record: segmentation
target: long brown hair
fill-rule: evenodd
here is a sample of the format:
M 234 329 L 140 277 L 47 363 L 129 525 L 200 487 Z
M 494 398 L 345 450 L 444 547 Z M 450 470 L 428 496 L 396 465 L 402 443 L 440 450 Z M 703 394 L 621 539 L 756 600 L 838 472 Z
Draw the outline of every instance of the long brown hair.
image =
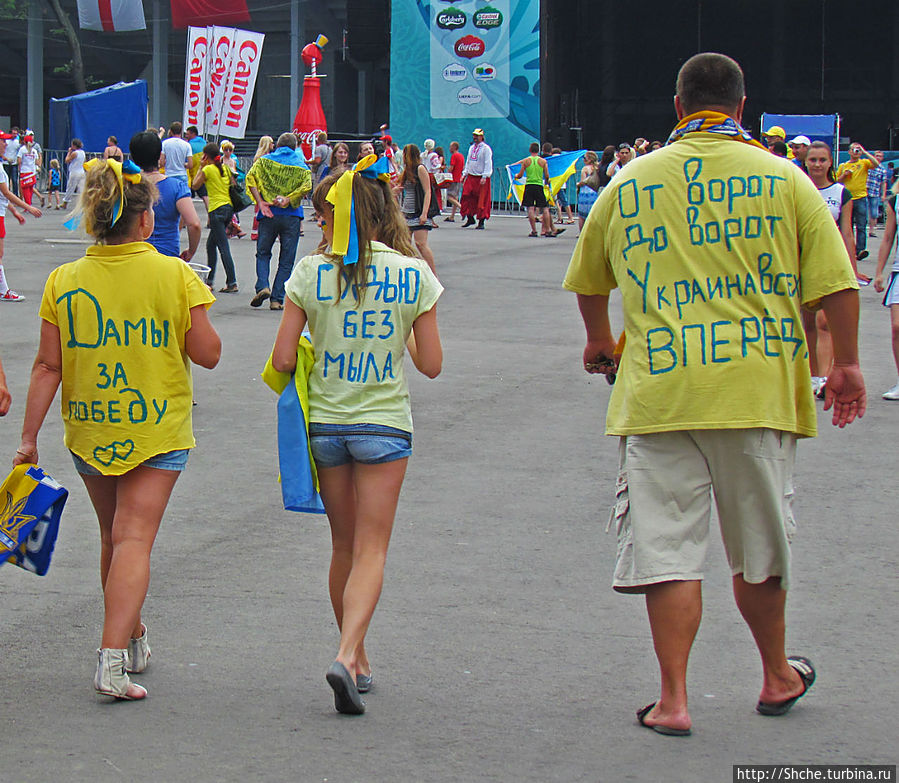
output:
M 403 158 L 404 168 L 400 180 L 400 184 L 404 185 L 408 182 L 418 182 L 418 169 L 421 164 L 420 149 L 414 144 L 407 144 L 403 149 Z
M 359 175 L 353 177 L 353 195 L 356 226 L 359 243 L 359 258 L 350 271 L 350 284 L 354 286 L 356 305 L 360 305 L 365 288 L 367 269 L 371 256 L 370 243 L 376 239 L 404 256 L 418 256 L 414 248 L 409 230 L 393 196 L 388 182 Z M 334 208 L 326 200 L 327 194 L 342 174 L 334 173 L 327 176 L 319 183 L 312 195 L 312 204 L 317 213 L 324 214 Z M 327 252 L 329 259 L 339 261 L 341 273 L 343 269 L 342 257 Z M 338 275 L 338 291 L 341 292 L 343 274 Z M 335 300 L 335 305 L 341 300 L 339 295 Z

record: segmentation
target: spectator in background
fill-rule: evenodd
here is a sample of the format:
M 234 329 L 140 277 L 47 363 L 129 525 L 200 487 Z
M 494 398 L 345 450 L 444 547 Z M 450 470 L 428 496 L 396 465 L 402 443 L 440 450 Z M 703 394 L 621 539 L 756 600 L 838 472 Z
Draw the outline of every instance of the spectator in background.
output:
M 330 172 L 336 174 L 342 173 L 350 168 L 349 160 L 350 152 L 348 145 L 342 141 L 336 143 L 333 147 Z
M 298 143 L 296 135 L 290 132 L 279 135 L 276 149 L 255 161 L 247 175 L 247 186 L 257 206 L 258 231 L 255 294 L 250 303 L 253 308 L 260 307 L 266 299 L 270 299 L 270 310 L 284 310 L 285 285 L 293 269 L 301 228 L 302 213 L 301 198 L 310 192 L 312 178 L 301 151 L 297 149 Z M 269 286 L 273 245 L 277 238 L 280 245 L 279 263 L 273 285 Z
M 868 256 L 868 252 L 866 248 L 867 238 L 867 182 L 868 172 L 879 165 L 878 161 L 866 151 L 860 143 L 854 141 L 849 148 L 849 160 L 841 164 L 837 171 L 837 181 L 847 187 L 852 197 L 853 211 L 853 224 L 855 228 L 856 260 L 862 260 Z
M 798 135 L 788 143 L 793 155 L 792 162 L 807 173 L 806 160 L 810 143 L 810 139 L 804 135 Z
M 568 199 L 567 189 L 571 176 L 562 185 L 559 190 L 556 197 L 558 216 L 558 224 L 573 224 L 574 220 L 571 208 Z M 555 146 L 552 150 L 552 156 L 556 156 L 561 155 L 562 150 Z M 563 209 L 567 214 L 567 219 L 563 221 L 562 213 Z
M 17 156 L 19 175 L 19 191 L 23 200 L 30 205 L 33 199 L 33 194 L 37 193 L 41 201 L 41 205 L 44 206 L 44 196 L 37 192 L 37 175 L 41 165 L 42 159 L 40 146 L 34 140 L 33 131 L 26 131 L 21 145 L 18 150 Z
M 48 203 L 52 204 L 55 198 L 55 210 L 61 209 L 60 201 L 61 181 L 61 170 L 59 160 L 54 158 L 49 161 L 49 166 L 48 185 L 49 189 L 48 196 Z
M 205 183 L 198 188 L 194 188 L 193 183 L 203 164 L 202 159 L 204 149 L 206 145 L 205 139 L 199 135 L 198 130 L 196 126 L 189 126 L 184 133 L 184 137 L 191 146 L 191 163 L 188 169 L 188 174 L 192 189 L 192 193 L 202 199 L 208 213 L 210 201 L 207 188 Z
M 166 177 L 181 180 L 185 185 L 189 185 L 188 170 L 190 166 L 193 152 L 191 144 L 182 138 L 182 123 L 176 121 L 171 124 L 168 132 L 168 136 L 162 143 L 162 154 L 159 166 L 165 169 Z
M 263 135 L 259 141 L 256 153 L 254 154 L 253 163 L 263 156 L 271 152 L 275 149 L 275 144 L 273 138 L 268 135 Z M 258 237 L 258 219 L 257 212 L 254 208 L 254 218 L 251 233 L 251 241 L 257 241 Z
M 465 158 L 459 150 L 459 143 L 453 140 L 450 144 L 450 157 L 449 166 L 452 180 L 448 185 L 446 189 L 446 197 L 448 202 L 451 206 L 451 215 L 443 219 L 446 222 L 454 222 L 456 211 L 461 209 L 460 196 L 461 196 L 462 178 L 465 165 Z
M 238 293 L 238 286 L 234 264 L 227 238 L 227 227 L 231 220 L 233 213 L 229 190 L 232 180 L 232 172 L 223 165 L 221 152 L 218 144 L 211 142 L 205 145 L 201 160 L 202 166 L 192 182 L 195 191 L 204 186 L 208 187 L 209 208 L 209 232 L 206 245 L 207 255 L 207 264 L 210 270 L 205 284 L 212 290 L 217 260 L 216 250 L 221 255 L 222 263 L 226 273 L 226 285 L 218 291 L 221 293 Z
M 607 176 L 611 179 L 628 163 L 633 159 L 633 151 L 627 143 L 621 143 L 618 148 L 614 159 L 608 165 L 606 169 Z
M 70 201 L 83 191 L 85 178 L 84 165 L 86 157 L 81 140 L 77 138 L 73 138 L 64 160 L 68 167 L 67 187 L 63 200 L 63 208 L 67 208 Z
M 886 198 L 888 171 L 883 165 L 884 156 L 882 151 L 875 151 L 874 157 L 878 164 L 876 168 L 871 169 L 868 173 L 867 184 L 867 199 L 868 227 L 869 237 L 876 237 L 874 230 L 875 224 L 879 221 L 883 204 Z
M 770 150 L 773 143 L 777 141 L 785 142 L 786 136 L 784 129 L 779 126 L 771 126 L 768 130 L 763 132 L 761 136 L 762 143 Z
M 331 147 L 327 144 L 327 134 L 323 131 L 316 136 L 316 145 L 313 151 L 313 157 L 309 162 L 309 166 L 312 172 L 313 180 L 312 188 L 314 189 L 329 170 L 332 153 Z
M 462 227 L 474 225 L 476 215 L 478 221 L 476 229 L 485 229 L 485 221 L 490 218 L 491 200 L 491 181 L 493 166 L 492 148 L 486 143 L 483 129 L 475 128 L 472 133 L 472 139 L 464 169 L 464 179 L 461 202 L 461 214 L 466 220 Z
M 104 160 L 112 159 L 121 163 L 124 159 L 124 155 L 118 144 L 116 136 L 109 136 L 107 142 L 107 146 L 104 151 L 103 156 Z
M 770 152 L 776 156 L 784 158 L 788 158 L 788 147 L 782 140 L 774 139 L 768 148 Z
M 162 155 L 162 144 L 155 130 L 137 133 L 128 143 L 132 161 L 142 169 L 142 180 L 155 184 L 160 196 L 153 204 L 154 220 L 153 232 L 146 241 L 164 255 L 181 257 L 186 263 L 193 258 L 200 242 L 202 230 L 187 183 L 178 177 L 160 173 L 158 165 Z M 182 221 L 187 228 L 188 248 L 182 252 L 180 246 L 180 225 Z
M 12 127 L 9 134 L 4 134 L 4 137 L 8 136 L 6 151 L 3 156 L 3 165 L 6 171 L 9 181 L 9 187 L 15 195 L 19 196 L 18 153 L 20 145 L 20 129 L 17 127 Z

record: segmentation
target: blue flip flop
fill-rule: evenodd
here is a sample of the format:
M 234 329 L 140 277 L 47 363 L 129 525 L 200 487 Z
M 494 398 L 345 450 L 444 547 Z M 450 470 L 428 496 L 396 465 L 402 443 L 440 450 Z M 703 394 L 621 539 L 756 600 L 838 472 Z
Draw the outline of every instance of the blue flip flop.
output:
M 786 714 L 801 697 L 805 695 L 816 679 L 816 672 L 810 660 L 800 656 L 792 656 L 787 659 L 789 664 L 799 675 L 804 685 L 803 691 L 796 696 L 780 702 L 768 703 L 759 700 L 755 710 L 762 715 L 769 716 L 780 716 Z

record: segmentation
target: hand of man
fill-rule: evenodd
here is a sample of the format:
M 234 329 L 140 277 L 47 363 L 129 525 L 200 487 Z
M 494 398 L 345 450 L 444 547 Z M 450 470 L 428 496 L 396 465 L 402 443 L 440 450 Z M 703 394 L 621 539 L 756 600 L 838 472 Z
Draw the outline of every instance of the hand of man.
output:
M 271 210 L 271 206 L 268 202 L 262 201 L 260 204 L 260 211 L 264 217 L 271 218 L 274 216 Z
M 30 205 L 25 208 L 29 213 L 38 218 L 42 216 L 41 210 L 36 207 Z
M 842 428 L 864 415 L 867 401 L 864 380 L 858 364 L 845 365 L 835 364 L 828 375 L 825 387 L 825 399 L 824 410 L 826 411 L 833 407 L 832 425 Z
M 182 260 L 186 262 L 190 262 L 194 254 L 190 249 L 186 249 L 181 252 L 180 256 Z
M 873 283 L 874 287 L 877 292 L 883 292 L 885 287 L 884 284 L 884 278 L 883 273 L 875 276 Z
M 614 357 L 616 342 L 611 337 L 607 339 L 588 340 L 583 355 L 584 369 L 591 374 L 603 374 L 607 376 L 617 373 L 618 360 Z
M 0 379 L 0 416 L 5 416 L 10 408 L 11 402 L 11 396 L 7 387 L 4 382 Z
M 22 225 L 24 225 L 26 221 L 23 215 L 16 211 L 13 211 L 13 214 L 17 221 Z
M 481 179 L 481 183 L 482 185 L 487 184 L 488 180 L 489 179 L 485 176 L 482 176 Z

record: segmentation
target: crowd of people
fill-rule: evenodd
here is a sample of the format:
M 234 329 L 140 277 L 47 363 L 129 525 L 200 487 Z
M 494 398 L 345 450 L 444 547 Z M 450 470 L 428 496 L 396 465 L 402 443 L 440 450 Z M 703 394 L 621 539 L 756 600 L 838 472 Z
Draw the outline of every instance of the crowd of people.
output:
M 482 128 L 474 128 L 466 156 L 453 140 L 448 157 L 432 138 L 400 148 L 386 132 L 360 144 L 355 162 L 349 146 L 320 133 L 308 158 L 292 132 L 262 138 L 248 171 L 242 172 L 230 142 L 209 141 L 176 123 L 134 135 L 125 155 L 114 136 L 95 160 L 75 138 L 64 158 L 68 174 L 63 206 L 74 203 L 92 243 L 84 256 L 51 272 L 40 305 L 41 329 L 15 464 L 38 462 L 38 434 L 60 385 L 66 442 L 99 520 L 105 615 L 94 682 L 96 692 L 126 700 L 142 700 L 148 692 L 130 678 L 146 670 L 151 654 L 142 610 L 149 582 L 150 553 L 170 495 L 193 445 L 190 363 L 215 368 L 223 347 L 206 311 L 213 304 L 218 259 L 226 272 L 220 295 L 240 291 L 228 237 L 245 235 L 237 215 L 251 202 L 257 266 L 252 308 L 268 304 L 281 318 L 268 364 L 283 390 L 302 384 L 310 463 L 331 528 L 330 599 L 341 637 L 326 677 L 339 713 L 362 714 L 374 679 L 364 640 L 380 595 L 389 540 L 414 436 L 403 355 L 425 376 L 437 377 L 443 364 L 436 306 L 442 292 L 428 238 L 440 221 L 483 230 L 490 217 L 493 152 Z M 760 145 L 740 125 L 745 98 L 741 70 L 729 57 L 707 54 L 688 60 L 677 77 L 677 124 L 666 143 L 641 139 L 586 153 L 575 189 L 581 232 L 563 285 L 576 294 L 586 330 L 583 368 L 618 378 L 610 402 L 607 432 L 622 439 L 613 518 L 620 542 L 613 586 L 621 592 L 644 593 L 661 676 L 660 698 L 637 712 L 640 725 L 678 737 L 692 732 L 686 697 L 686 665 L 701 615 L 701 581 L 713 489 L 738 605 L 754 636 L 764 667 L 757 712 L 782 716 L 809 690 L 817 674 L 807 657 L 785 655 L 784 607 L 790 572 L 791 481 L 796 439 L 816 434 L 813 394 L 821 394 L 840 428 L 865 414 L 866 397 L 857 355 L 858 286 L 868 281 L 857 269 L 882 201 L 887 222 L 873 283 L 891 309 L 894 355 L 899 362 L 899 260 L 886 286 L 883 277 L 898 223 L 887 170 L 857 142 L 837 172 L 829 145 L 769 127 Z M 517 165 L 531 236 L 558 237 L 555 221 L 574 223 L 571 207 L 557 195 L 555 219 L 546 196 L 553 145 L 535 143 Z M 6 210 L 23 222 L 15 207 L 41 217 L 32 201 L 42 154 L 32 135 L 0 134 L 3 159 L 14 137 L 19 196 L 12 192 L 7 168 L 0 174 L 0 263 Z M 755 195 L 789 220 L 763 234 L 761 213 L 748 198 L 726 205 L 712 197 L 712 182 L 764 178 L 773 184 Z M 657 195 L 652 205 L 662 230 L 634 245 L 644 226 L 621 207 L 620 187 L 627 181 Z M 133 313 L 166 327 L 165 338 L 78 340 L 95 326 L 100 307 L 107 334 L 140 330 Z M 322 238 L 314 252 L 296 260 L 307 198 Z M 620 286 L 626 332 L 616 339 L 609 323 L 609 293 Z M 154 403 L 156 421 L 120 404 L 120 385 Z M 633 272 L 650 253 L 666 253 L 667 264 L 652 264 L 654 294 L 648 310 L 649 261 L 642 283 Z M 785 325 L 802 323 L 808 347 L 808 367 L 798 349 L 787 362 L 784 345 L 802 340 Z M 684 307 L 702 342 L 701 361 L 688 358 Z M 693 294 L 674 308 L 663 292 L 693 280 Z M 370 281 L 407 280 L 404 296 L 392 296 Z M 193 261 L 202 237 L 201 202 L 206 211 L 206 265 Z M 11 400 L 0 364 L 0 416 L 8 412 Z M 0 264 L 0 299 L 22 301 L 8 286 Z M 49 187 L 60 198 L 58 160 Z M 745 226 L 739 235 L 722 232 L 728 221 Z M 281 248 L 273 280 L 271 265 L 275 240 Z M 781 331 L 775 353 L 768 324 Z M 80 413 L 85 400 L 103 416 Z M 899 400 L 898 383 L 885 397 Z

